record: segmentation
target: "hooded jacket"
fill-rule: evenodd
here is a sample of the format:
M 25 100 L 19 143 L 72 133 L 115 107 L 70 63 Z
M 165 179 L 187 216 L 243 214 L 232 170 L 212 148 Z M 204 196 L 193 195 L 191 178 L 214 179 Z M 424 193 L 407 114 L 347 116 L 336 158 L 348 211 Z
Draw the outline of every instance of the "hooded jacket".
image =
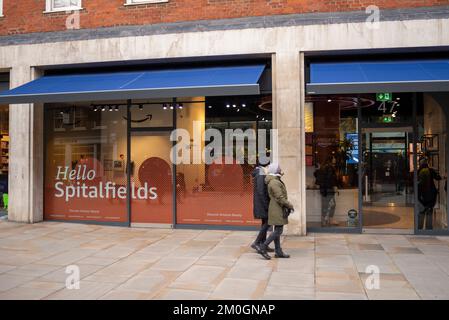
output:
M 268 217 L 269 198 L 267 186 L 265 182 L 265 178 L 266 176 L 263 171 L 263 167 L 256 167 L 252 173 L 253 181 L 253 212 L 254 218 L 259 219 L 267 219 Z
M 285 184 L 281 181 L 280 176 L 272 175 L 267 175 L 265 179 L 268 188 L 268 192 L 270 199 L 269 207 L 268 212 L 268 225 L 284 225 L 288 224 L 288 218 L 284 218 L 283 211 L 284 206 L 285 207 L 293 210 L 293 206 L 288 200 L 287 192 Z

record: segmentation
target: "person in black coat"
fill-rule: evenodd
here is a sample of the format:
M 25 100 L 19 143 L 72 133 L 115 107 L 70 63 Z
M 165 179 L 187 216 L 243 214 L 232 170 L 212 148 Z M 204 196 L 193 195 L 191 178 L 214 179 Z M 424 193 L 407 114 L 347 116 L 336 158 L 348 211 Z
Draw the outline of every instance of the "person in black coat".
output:
M 422 207 L 422 211 L 421 209 L 418 216 L 418 229 L 424 229 L 424 225 L 429 230 L 433 229 L 433 214 L 434 208 L 436 204 L 439 192 L 434 182 L 442 180 L 442 178 L 437 171 L 429 167 L 428 160 L 424 157 L 420 162 L 420 166 L 418 172 L 418 199 Z
M 267 237 L 267 233 L 270 227 L 268 223 L 268 209 L 270 200 L 269 198 L 267 186 L 265 182 L 265 179 L 267 171 L 266 166 L 259 166 L 254 169 L 252 174 L 253 182 L 253 214 L 255 219 L 261 219 L 261 227 L 258 235 L 251 247 L 257 251 L 259 246 L 265 242 Z M 268 247 L 267 252 L 274 252 L 274 249 Z

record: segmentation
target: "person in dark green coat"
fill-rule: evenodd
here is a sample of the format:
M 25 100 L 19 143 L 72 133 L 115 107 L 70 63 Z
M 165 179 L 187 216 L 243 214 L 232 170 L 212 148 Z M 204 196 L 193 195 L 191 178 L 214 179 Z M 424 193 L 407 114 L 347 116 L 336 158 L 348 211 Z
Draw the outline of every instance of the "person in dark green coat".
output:
M 283 232 L 283 227 L 288 224 L 288 215 L 286 212 L 291 213 L 294 209 L 292 204 L 288 200 L 287 192 L 285 184 L 282 182 L 281 177 L 283 173 L 279 165 L 274 163 L 268 166 L 268 174 L 265 179 L 267 185 L 270 201 L 268 211 L 268 223 L 270 226 L 274 226 L 274 230 L 264 243 L 259 246 L 258 251 L 265 259 L 271 259 L 267 252 L 268 245 L 274 241 L 275 245 L 275 258 L 289 258 L 290 256 L 282 251 L 280 239 Z

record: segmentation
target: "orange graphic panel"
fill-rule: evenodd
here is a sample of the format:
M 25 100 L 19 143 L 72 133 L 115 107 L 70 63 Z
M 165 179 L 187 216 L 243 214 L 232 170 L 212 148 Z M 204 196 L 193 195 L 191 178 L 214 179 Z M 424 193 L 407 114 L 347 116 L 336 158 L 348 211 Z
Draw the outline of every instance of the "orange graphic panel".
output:
M 231 164 L 226 164 L 226 158 L 223 157 L 221 163 L 215 162 L 210 165 L 182 165 L 178 166 L 177 221 L 178 224 L 197 224 L 243 226 L 259 225 L 261 223 L 253 218 L 253 188 L 251 176 L 253 166 L 245 164 L 239 164 L 234 161 L 227 161 Z M 180 185 L 179 180 L 179 176 L 191 177 L 193 175 L 197 176 L 190 188 Z
M 58 165 L 54 166 L 47 174 L 45 192 L 45 220 L 52 220 L 93 221 L 110 222 L 127 222 L 126 197 L 127 191 L 126 186 L 110 180 L 104 173 L 103 165 L 97 159 L 91 158 L 81 158 L 72 170 L 71 166 Z

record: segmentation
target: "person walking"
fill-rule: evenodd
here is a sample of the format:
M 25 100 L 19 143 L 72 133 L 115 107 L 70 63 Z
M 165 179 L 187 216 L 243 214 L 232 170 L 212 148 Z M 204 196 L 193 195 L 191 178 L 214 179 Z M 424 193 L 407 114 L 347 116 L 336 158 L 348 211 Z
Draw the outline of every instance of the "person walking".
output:
M 260 165 L 255 168 L 252 174 L 253 182 L 253 214 L 255 219 L 261 219 L 261 227 L 257 237 L 255 241 L 250 246 L 257 251 L 257 248 L 265 242 L 267 238 L 267 233 L 270 227 L 268 223 L 268 216 L 269 198 L 267 186 L 265 182 L 265 178 L 267 174 L 267 165 L 264 166 Z M 274 252 L 274 249 L 268 247 L 266 252 Z
M 283 173 L 279 165 L 275 163 L 268 165 L 268 174 L 265 179 L 267 186 L 269 197 L 270 199 L 268 211 L 268 223 L 270 226 L 274 226 L 274 230 L 262 245 L 259 246 L 258 251 L 264 258 L 268 260 L 272 258 L 267 254 L 267 248 L 272 241 L 275 245 L 275 258 L 290 258 L 288 254 L 284 253 L 281 247 L 281 240 L 280 238 L 283 232 L 284 225 L 288 225 L 288 215 L 294 210 L 293 206 L 288 199 L 286 186 L 281 179 Z
M 336 171 L 332 163 L 332 159 L 330 156 L 326 161 L 314 174 L 316 179 L 316 184 L 320 187 L 321 203 L 321 223 L 322 227 L 333 226 L 339 225 L 334 220 L 333 221 L 336 207 L 336 201 L 335 196 L 337 192 L 337 180 L 338 182 Z
M 429 167 L 427 158 L 423 158 L 420 162 L 420 166 L 418 172 L 418 199 L 422 207 L 422 211 L 421 209 L 418 216 L 418 229 L 424 229 L 424 227 L 429 230 L 433 229 L 433 211 L 436 204 L 437 199 L 438 195 L 438 190 L 435 184 L 435 180 L 438 181 L 442 180 L 441 176 L 434 169 Z

